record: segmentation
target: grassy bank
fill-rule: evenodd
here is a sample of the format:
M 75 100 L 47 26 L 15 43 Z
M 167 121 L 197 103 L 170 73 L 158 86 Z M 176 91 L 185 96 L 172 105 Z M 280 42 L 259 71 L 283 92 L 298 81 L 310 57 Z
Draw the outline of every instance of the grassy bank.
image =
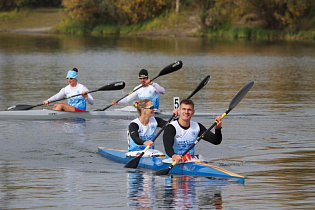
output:
M 93 28 L 89 28 L 90 26 L 78 24 L 74 23 L 69 20 L 64 20 L 55 28 L 55 32 L 59 33 L 82 34 L 86 34 L 88 33 L 97 36 L 112 34 L 122 35 L 139 36 L 195 36 L 199 26 L 199 24 L 194 12 L 182 12 L 179 14 L 171 13 L 167 13 L 159 16 L 152 20 L 144 22 L 134 25 L 125 26 L 119 25 L 99 25 Z
M 267 30 L 261 27 L 255 26 L 251 27 L 241 26 L 222 26 L 215 30 L 205 29 L 201 29 L 198 13 L 193 11 L 183 11 L 179 14 L 173 13 L 166 13 L 152 20 L 144 22 L 140 24 L 130 26 L 106 25 L 99 25 L 93 28 L 88 28 L 82 25 L 74 24 L 66 20 L 62 22 L 55 28 L 57 33 L 84 34 L 90 34 L 96 36 L 105 36 L 111 34 L 134 36 L 168 36 L 181 37 L 181 36 L 214 38 L 225 39 L 244 39 L 281 40 L 301 40 L 306 39 L 311 40 L 315 40 L 315 31 L 301 31 L 297 33 L 290 33 L 283 31 L 271 30 Z
M 62 9 L 50 8 L 41 8 L 43 9 L 29 10 L 25 10 L 6 12 L 0 12 L 0 32 L 45 32 L 50 30 L 51 28 L 60 23 L 60 21 L 64 18 L 64 14 Z
M 300 31 L 297 33 L 288 33 L 284 31 L 271 30 L 267 30 L 263 28 L 259 27 L 250 27 L 235 26 L 231 27 L 222 29 L 219 28 L 219 29 L 215 31 L 207 30 L 200 30 L 197 32 L 197 36 L 212 38 L 236 39 L 245 39 L 249 40 L 253 39 L 264 40 L 315 40 L 315 31 Z
M 43 8 L 42 9 L 5 12 L 0 12 L 0 32 L 16 33 L 17 32 L 22 33 L 49 32 L 54 33 L 77 34 L 90 34 L 96 36 L 104 36 L 111 34 L 134 36 L 174 36 L 178 37 L 182 36 L 233 39 L 274 39 L 297 40 L 304 39 L 315 40 L 315 31 L 303 31 L 293 34 L 282 31 L 268 30 L 258 27 L 226 26 L 222 26 L 214 31 L 200 28 L 198 13 L 193 11 L 183 11 L 179 14 L 173 13 L 167 13 L 147 22 L 131 26 L 119 26 L 99 25 L 93 28 L 83 25 L 75 24 L 66 19 L 63 10 L 54 8 L 51 9 Z

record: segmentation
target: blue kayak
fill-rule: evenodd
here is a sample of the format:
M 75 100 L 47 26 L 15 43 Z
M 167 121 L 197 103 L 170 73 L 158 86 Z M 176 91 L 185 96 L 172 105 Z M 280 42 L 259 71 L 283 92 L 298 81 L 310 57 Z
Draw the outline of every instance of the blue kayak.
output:
M 237 174 L 218 167 L 217 166 L 213 166 L 205 162 L 186 162 L 188 163 L 177 164 L 171 169 L 170 174 L 177 174 L 184 175 L 199 176 L 215 178 L 233 179 L 237 179 L 243 181 L 245 180 L 244 176 L 239 175 Z M 136 157 L 133 156 L 126 156 L 127 151 L 108 148 L 102 147 L 98 147 L 98 153 L 102 156 L 113 161 L 125 164 Z M 139 168 L 143 168 L 150 169 L 156 171 L 167 168 L 172 164 L 162 162 L 165 158 L 165 156 L 155 156 L 151 157 L 142 157 L 138 165 Z

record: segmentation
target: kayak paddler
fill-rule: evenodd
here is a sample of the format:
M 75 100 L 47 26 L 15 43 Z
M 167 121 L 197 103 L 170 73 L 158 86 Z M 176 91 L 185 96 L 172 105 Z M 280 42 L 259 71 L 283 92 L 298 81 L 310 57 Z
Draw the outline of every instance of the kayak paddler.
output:
M 124 104 L 129 102 L 133 100 L 138 96 L 139 100 L 146 99 L 150 99 L 152 102 L 155 110 L 159 109 L 160 95 L 161 94 L 165 94 L 165 89 L 155 82 L 148 78 L 148 71 L 145 69 L 141 69 L 139 73 L 138 78 L 141 84 L 134 88 L 134 90 L 138 88 L 143 85 L 145 85 L 144 86 L 121 100 L 117 103 L 117 101 L 115 100 L 111 102 L 111 105 Z
M 86 100 L 89 104 L 93 105 L 94 104 L 94 100 L 91 94 L 87 94 L 88 90 L 85 86 L 79 83 L 78 82 L 78 70 L 77 68 L 73 68 L 67 72 L 66 78 L 69 84 L 65 87 L 61 89 L 58 93 L 46 100 L 42 102 L 43 104 L 47 105 L 52 101 L 63 99 L 63 98 L 73 96 L 78 94 L 82 94 L 80 96 L 72 97 L 67 99 L 67 103 L 64 103 L 60 102 L 55 104 L 52 108 L 52 110 L 66 111 L 81 112 L 85 111 L 86 109 Z
M 200 136 L 207 130 L 203 125 L 197 122 L 191 120 L 192 117 L 195 111 L 194 108 L 194 102 L 190 99 L 185 99 L 180 102 L 180 106 L 178 110 L 179 119 L 174 121 L 167 125 L 164 131 L 163 138 L 163 142 L 166 155 L 166 158 L 170 158 L 178 163 L 181 162 L 186 161 L 191 158 L 191 156 L 195 155 L 195 151 L 193 147 L 184 157 L 180 156 L 196 141 L 196 139 Z M 222 127 L 221 116 L 217 116 L 215 119 L 217 123 L 215 127 L 215 133 L 209 131 L 204 135 L 203 140 L 207 141 L 215 145 L 221 144 L 222 139 L 222 135 L 221 131 Z

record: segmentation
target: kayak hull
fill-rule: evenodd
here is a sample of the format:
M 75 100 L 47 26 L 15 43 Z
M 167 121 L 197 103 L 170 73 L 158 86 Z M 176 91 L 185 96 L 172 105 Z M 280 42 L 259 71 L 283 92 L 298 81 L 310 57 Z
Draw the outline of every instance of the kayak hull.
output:
M 134 119 L 139 115 L 136 111 L 123 111 L 119 110 L 105 111 L 96 111 L 74 112 L 58 111 L 52 110 L 21 110 L 17 111 L 0 111 L 0 120 L 51 120 L 74 119 L 92 119 L 103 118 Z M 159 112 L 154 115 L 163 118 L 167 118 L 172 116 L 172 112 Z
M 228 171 L 215 166 L 213 166 L 204 162 L 188 162 L 190 163 L 177 164 L 171 169 L 169 173 L 172 174 L 188 175 L 195 176 L 199 176 L 215 178 L 232 179 L 236 179 L 244 182 L 245 177 Z M 125 164 L 131 160 L 135 158 L 135 157 L 126 156 L 127 151 L 114 149 L 103 147 L 98 147 L 98 153 L 102 156 L 113 161 Z M 154 157 L 142 157 L 138 165 L 139 168 L 144 168 L 156 171 L 168 168 L 172 164 L 162 162 L 165 156 L 158 156 Z
M 139 116 L 135 108 L 130 106 L 126 107 L 121 109 L 116 109 L 101 111 L 96 111 L 74 112 L 58 111 L 46 109 L 38 110 L 27 110 L 5 111 L 0 111 L 0 120 L 53 120 L 76 119 L 95 119 L 99 118 L 112 119 L 110 118 L 117 119 L 134 119 Z M 165 119 L 169 119 L 173 114 L 172 112 L 167 112 L 158 110 L 154 112 L 154 116 Z M 195 113 L 194 117 L 214 117 L 216 114 L 202 113 Z

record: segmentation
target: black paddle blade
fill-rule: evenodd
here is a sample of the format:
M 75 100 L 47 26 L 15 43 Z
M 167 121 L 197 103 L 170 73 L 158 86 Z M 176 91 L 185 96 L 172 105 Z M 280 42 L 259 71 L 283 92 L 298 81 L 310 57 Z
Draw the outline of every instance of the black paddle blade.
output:
M 140 160 L 144 153 L 140 153 L 142 154 L 140 155 L 135 158 L 131 160 L 127 163 L 126 163 L 124 167 L 127 168 L 137 168 L 138 165 Z
M 124 88 L 125 86 L 125 82 L 121 81 L 117 82 L 115 82 L 104 86 L 98 89 L 97 91 L 107 91 L 116 90 L 120 90 Z
M 198 86 L 187 98 L 188 99 L 189 99 L 193 96 L 201 89 L 205 86 L 206 86 L 210 79 L 210 75 L 209 75 L 207 76 L 203 79 L 203 80 Z
M 254 81 L 251 81 L 244 85 L 242 89 L 237 93 L 231 101 L 228 109 L 230 111 L 240 102 L 249 91 L 252 87 L 254 85 Z
M 171 169 L 170 166 L 169 168 L 160 170 L 156 172 L 155 171 L 155 175 L 167 175 Z
M 33 106 L 35 105 L 14 105 L 16 106 L 12 106 L 6 109 L 6 111 L 14 111 L 25 110 L 29 110 L 35 107 Z
M 167 66 L 163 69 L 161 71 L 158 76 L 162 76 L 176 71 L 182 68 L 183 64 L 182 61 L 175 61 L 175 62 Z

